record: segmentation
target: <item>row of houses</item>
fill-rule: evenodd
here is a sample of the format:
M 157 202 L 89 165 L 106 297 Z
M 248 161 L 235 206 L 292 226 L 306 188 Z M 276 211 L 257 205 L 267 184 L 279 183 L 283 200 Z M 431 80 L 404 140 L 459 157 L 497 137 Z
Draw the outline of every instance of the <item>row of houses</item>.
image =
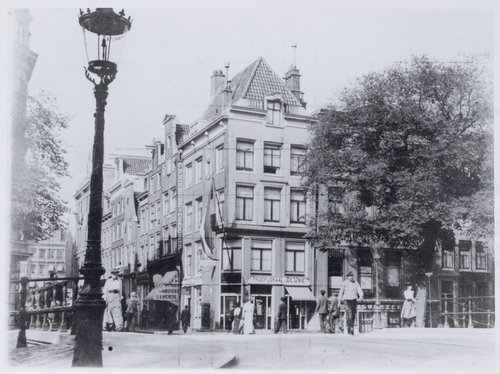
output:
M 151 157 L 116 155 L 104 169 L 102 256 L 107 277 L 114 267 L 121 267 L 125 295 L 137 290 L 141 309 L 147 305 L 150 310 L 150 327 L 161 328 L 169 306 L 180 310 L 186 305 L 191 306 L 192 326 L 196 329 L 229 329 L 233 306 L 251 296 L 255 301 L 255 324 L 257 329 L 273 329 L 281 296 L 287 299 L 289 329 L 305 329 L 314 312 L 315 300 L 321 289 L 331 294 L 339 289 L 348 272 L 355 274 L 365 293 L 359 320 L 360 329 L 373 327 L 374 306 L 380 312 L 379 327 L 397 325 L 404 285 L 408 278 L 405 270 L 410 249 L 385 247 L 375 258 L 372 248 L 352 245 L 315 249 L 305 237 L 312 220 L 335 200 L 333 189 L 315 202 L 302 186 L 301 176 L 310 126 L 314 126 L 317 117 L 308 114 L 300 86 L 301 72 L 293 65 L 282 80 L 263 58 L 259 58 L 229 80 L 219 69 L 211 77 L 209 105 L 199 119 L 190 125 L 183 124 L 173 115 L 165 115 L 163 122 L 163 135 L 149 146 Z M 462 296 L 493 295 L 493 256 L 490 242 L 474 242 L 459 237 L 455 246 L 442 248 L 436 255 L 435 269 L 430 277 L 431 298 L 439 298 L 443 295 Z M 84 262 L 90 182 L 86 179 L 75 195 L 77 227 L 75 235 L 78 266 Z M 443 323 L 437 309 L 433 325 Z

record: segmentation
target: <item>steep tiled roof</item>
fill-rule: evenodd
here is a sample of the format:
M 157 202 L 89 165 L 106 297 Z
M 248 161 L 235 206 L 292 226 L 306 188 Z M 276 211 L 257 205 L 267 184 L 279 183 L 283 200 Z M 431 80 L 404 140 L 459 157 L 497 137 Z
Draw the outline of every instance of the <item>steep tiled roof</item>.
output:
M 151 157 L 137 156 L 123 156 L 123 172 L 132 175 L 138 175 L 145 174 L 151 166 L 152 162 Z
M 301 107 L 302 105 L 299 101 L 287 87 L 284 82 L 269 65 L 266 60 L 260 57 L 231 79 L 231 85 L 232 93 L 231 102 L 225 105 L 236 103 L 239 99 L 246 99 L 264 103 L 264 97 L 275 94 L 280 94 L 283 98 L 286 105 L 291 106 Z M 221 87 L 217 92 L 210 103 L 208 108 L 201 119 L 208 121 L 220 115 L 223 109 L 223 103 L 224 87 Z

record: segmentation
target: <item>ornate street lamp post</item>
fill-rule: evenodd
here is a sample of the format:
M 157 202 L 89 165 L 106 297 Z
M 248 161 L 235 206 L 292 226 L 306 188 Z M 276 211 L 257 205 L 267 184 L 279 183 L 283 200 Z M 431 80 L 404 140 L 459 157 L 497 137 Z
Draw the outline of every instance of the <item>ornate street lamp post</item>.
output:
M 76 330 L 74 356 L 72 365 L 77 367 L 84 366 L 102 367 L 102 322 L 105 305 L 100 284 L 100 278 L 105 273 L 101 261 L 101 231 L 102 217 L 103 167 L 104 145 L 104 114 L 108 92 L 108 86 L 115 78 L 117 71 L 117 65 L 110 60 L 110 54 L 116 50 L 116 46 L 131 27 L 131 18 L 126 18 L 123 10 L 117 14 L 110 8 L 98 8 L 92 12 L 88 8 L 86 13 L 80 10 L 79 22 L 83 29 L 86 49 L 87 49 L 87 33 L 93 34 L 97 41 L 97 58 L 88 61 L 88 68 L 85 68 L 85 77 L 94 84 L 94 93 L 96 101 L 95 126 L 90 187 L 90 198 L 88 218 L 88 230 L 87 243 L 84 263 L 80 271 L 84 278 L 84 284 L 75 303 L 76 313 Z
M 431 282 L 430 280 L 433 273 L 431 272 L 426 272 L 425 274 L 428 279 L 428 291 L 429 309 L 429 327 L 432 328 L 432 307 L 431 288 Z

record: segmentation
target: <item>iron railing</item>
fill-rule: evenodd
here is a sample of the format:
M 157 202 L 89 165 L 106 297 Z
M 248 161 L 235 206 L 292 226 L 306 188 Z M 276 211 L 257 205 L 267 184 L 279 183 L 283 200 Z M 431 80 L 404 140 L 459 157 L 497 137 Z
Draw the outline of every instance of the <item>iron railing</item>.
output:
M 15 324 L 19 331 L 16 348 L 22 348 L 27 347 L 26 334 L 26 329 L 37 330 L 67 332 L 69 327 L 71 334 L 74 334 L 74 301 L 76 300 L 78 292 L 78 280 L 83 279 L 78 277 L 52 278 L 38 278 L 30 279 L 27 277 L 21 277 L 21 279 L 11 281 L 11 284 L 16 284 L 17 290 L 15 310 L 10 310 L 9 315 L 15 319 Z M 33 286 L 28 287 L 29 283 Z
M 445 294 L 442 299 L 428 300 L 428 307 L 432 307 L 431 314 L 436 313 L 438 317 L 438 326 L 464 328 L 492 328 L 495 324 L 495 312 L 494 308 L 495 300 L 495 296 L 482 296 L 452 297 Z M 433 321 L 431 321 L 429 326 L 433 327 Z

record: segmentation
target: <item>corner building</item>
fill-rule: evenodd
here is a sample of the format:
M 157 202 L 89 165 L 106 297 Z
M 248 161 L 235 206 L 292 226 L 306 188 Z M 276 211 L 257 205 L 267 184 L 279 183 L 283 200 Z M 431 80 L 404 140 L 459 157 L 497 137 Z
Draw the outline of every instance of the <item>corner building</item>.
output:
M 301 186 L 301 167 L 305 154 L 305 145 L 309 138 L 309 127 L 313 119 L 305 114 L 305 106 L 300 89 L 300 72 L 293 65 L 282 80 L 263 58 L 259 58 L 230 80 L 220 71 L 215 71 L 211 79 L 211 101 L 204 115 L 188 128 L 178 140 L 179 157 L 178 168 L 178 203 L 183 212 L 178 227 L 181 239 L 178 243 L 182 250 L 183 275 L 181 305 L 190 305 L 193 319 L 191 326 L 197 329 L 231 329 L 232 306 L 250 296 L 255 299 L 255 329 L 273 329 L 281 296 L 287 297 L 289 312 L 288 328 L 303 330 L 314 311 L 315 304 L 312 289 L 314 274 L 314 252 L 304 237 L 307 231 L 308 202 L 305 191 Z M 222 221 L 217 227 L 213 253 L 208 253 L 202 242 L 202 223 L 208 208 L 213 221 L 215 209 L 221 211 Z M 212 201 L 219 206 L 211 207 Z

